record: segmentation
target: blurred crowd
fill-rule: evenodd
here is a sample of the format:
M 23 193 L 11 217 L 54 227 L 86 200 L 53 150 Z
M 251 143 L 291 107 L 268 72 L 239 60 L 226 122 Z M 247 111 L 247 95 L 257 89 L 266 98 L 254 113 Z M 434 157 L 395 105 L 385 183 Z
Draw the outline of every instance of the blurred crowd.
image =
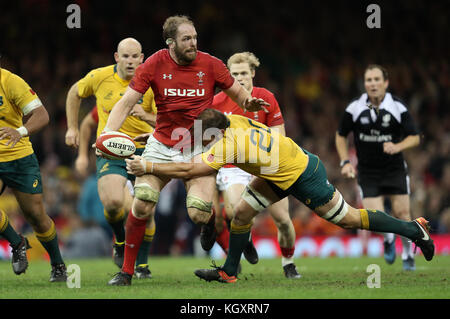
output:
M 389 71 L 389 91 L 404 100 L 422 134 L 422 145 L 405 152 L 411 180 L 411 205 L 413 218 L 424 216 L 431 221 L 434 233 L 450 233 L 450 84 L 449 45 L 450 29 L 447 20 L 448 2 L 405 1 L 381 2 L 381 29 L 368 29 L 366 4 L 350 2 L 310 2 L 282 5 L 264 0 L 256 6 L 235 0 L 218 3 L 179 0 L 151 2 L 125 1 L 73 1 L 81 7 L 81 29 L 69 29 L 66 25 L 66 1 L 24 0 L 3 2 L 0 28 L 3 34 L 1 44 L 1 66 L 23 77 L 39 95 L 51 117 L 51 122 L 44 130 L 31 138 L 41 165 L 46 207 L 49 214 L 56 222 L 62 241 L 69 244 L 79 231 L 100 230 L 106 241 L 110 236 L 96 193 L 95 167 L 92 162 L 91 176 L 80 176 L 73 170 L 76 151 L 65 146 L 64 137 L 66 128 L 65 101 L 69 87 L 92 69 L 114 63 L 113 54 L 119 41 L 131 35 L 141 42 L 146 57 L 164 47 L 162 39 L 162 25 L 166 17 L 175 14 L 186 14 L 192 17 L 197 28 L 199 49 L 225 60 L 237 51 L 252 51 L 262 62 L 256 74 L 255 85 L 267 88 L 273 92 L 278 100 L 284 116 L 287 134 L 306 149 L 319 155 L 326 166 L 330 182 L 338 187 L 352 205 L 361 205 L 355 180 L 344 180 L 341 176 L 334 138 L 340 117 L 351 100 L 363 93 L 363 70 L 368 63 L 383 64 Z M 154 254 L 189 254 L 193 252 L 193 240 L 199 230 L 190 222 L 183 204 L 184 187 L 179 181 L 167 186 L 157 210 L 157 231 L 152 249 Z M 339 234 L 347 232 L 318 218 L 296 200 L 291 200 L 291 213 L 298 236 L 313 234 Z M 262 215 L 254 225 L 255 235 L 274 235 L 277 229 L 269 217 Z M 0 197 L 0 206 L 12 216 L 19 216 L 19 209 L 8 191 Z M 82 104 L 80 119 L 91 109 L 96 101 L 89 99 Z M 19 217 L 13 219 L 19 231 L 26 232 L 26 223 Z

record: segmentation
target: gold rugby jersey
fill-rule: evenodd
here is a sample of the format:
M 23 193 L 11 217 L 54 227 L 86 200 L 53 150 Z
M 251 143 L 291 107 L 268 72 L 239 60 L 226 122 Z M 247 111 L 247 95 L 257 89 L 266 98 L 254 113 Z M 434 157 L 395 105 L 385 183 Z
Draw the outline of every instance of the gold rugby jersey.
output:
M 15 129 L 23 126 L 23 116 L 27 114 L 34 109 L 42 105 L 40 100 L 37 95 L 23 79 L 17 75 L 5 69 L 0 69 L 0 127 L 11 127 Z M 0 162 L 7 162 L 25 157 L 34 153 L 29 137 L 22 137 L 13 148 L 4 144 L 10 140 L 6 139 L 0 140 Z
M 291 139 L 282 135 L 263 124 L 242 116 L 236 115 L 229 115 L 230 125 L 226 130 L 223 138 L 218 141 L 206 152 L 202 154 L 202 160 L 211 167 L 217 170 L 226 164 L 232 164 L 253 175 L 269 180 L 283 190 L 285 190 L 293 184 L 305 170 L 308 163 L 308 157 L 298 145 Z
M 129 81 L 120 78 L 117 72 L 117 65 L 112 65 L 96 69 L 90 72 L 82 79 L 78 81 L 78 95 L 83 98 L 95 95 L 99 120 L 97 132 L 97 137 L 101 134 L 106 124 L 109 115 L 113 107 L 121 98 L 128 87 Z M 147 123 L 134 116 L 128 116 L 119 130 L 133 138 L 144 133 L 153 132 L 153 128 Z M 156 108 L 153 91 L 149 88 L 138 103 L 140 104 L 145 111 L 156 114 Z M 136 147 L 140 148 L 145 147 L 137 142 Z

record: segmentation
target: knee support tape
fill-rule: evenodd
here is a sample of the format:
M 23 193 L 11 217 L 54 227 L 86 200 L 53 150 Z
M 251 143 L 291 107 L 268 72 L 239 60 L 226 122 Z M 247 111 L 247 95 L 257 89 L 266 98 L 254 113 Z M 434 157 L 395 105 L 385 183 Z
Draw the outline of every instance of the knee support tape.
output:
M 134 190 L 135 196 L 136 198 L 144 201 L 148 201 L 152 202 L 157 203 L 159 198 L 160 192 L 153 189 L 149 184 L 145 183 L 142 183 L 135 185 Z
M 186 207 L 189 208 L 195 208 L 199 210 L 204 211 L 208 213 L 212 213 L 212 202 L 207 202 L 200 198 L 192 195 L 187 195 L 186 200 Z

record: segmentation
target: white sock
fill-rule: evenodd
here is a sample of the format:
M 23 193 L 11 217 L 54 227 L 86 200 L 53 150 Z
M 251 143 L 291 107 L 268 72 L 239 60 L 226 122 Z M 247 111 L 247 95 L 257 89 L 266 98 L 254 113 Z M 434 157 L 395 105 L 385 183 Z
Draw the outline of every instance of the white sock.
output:
M 414 258 L 412 246 L 412 241 L 409 239 L 405 237 L 401 236 L 402 244 L 402 260 L 406 260 L 409 256 L 410 257 Z
M 294 263 L 294 258 L 293 256 L 289 258 L 282 256 L 281 263 L 282 263 L 282 267 L 283 267 L 289 264 Z
M 395 237 L 396 236 L 392 233 L 385 233 L 383 234 L 384 236 L 384 241 L 390 243 L 392 243 L 394 241 Z

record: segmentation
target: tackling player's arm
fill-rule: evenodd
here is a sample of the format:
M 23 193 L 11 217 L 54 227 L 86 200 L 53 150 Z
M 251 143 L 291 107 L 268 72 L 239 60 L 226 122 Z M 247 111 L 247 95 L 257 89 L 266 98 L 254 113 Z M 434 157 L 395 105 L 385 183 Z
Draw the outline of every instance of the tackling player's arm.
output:
M 67 95 L 66 102 L 66 110 L 67 126 L 68 126 L 65 138 L 66 145 L 74 147 L 78 147 L 79 143 L 78 116 L 82 98 L 78 95 L 78 82 L 73 84 L 69 91 Z
M 235 80 L 233 84 L 227 89 L 223 90 L 231 99 L 245 111 L 257 111 L 264 110 L 267 114 L 268 110 L 264 107 L 271 105 L 262 99 L 253 97 L 252 97 L 249 92 L 245 90 L 239 82 Z
M 110 114 L 107 121 L 104 131 L 117 131 L 122 125 L 128 115 L 136 104 L 138 104 L 139 99 L 143 96 L 143 94 L 129 87 L 128 87 L 125 92 L 121 99 L 114 105 Z
M 131 159 L 126 159 L 127 167 L 127 172 L 136 176 L 141 176 L 145 174 L 149 174 L 174 178 L 180 178 L 185 179 L 194 177 L 210 175 L 218 171 L 203 162 L 201 155 L 197 155 L 192 162 L 184 163 L 177 162 L 169 163 L 155 163 L 147 161 L 139 156 L 132 156 Z

